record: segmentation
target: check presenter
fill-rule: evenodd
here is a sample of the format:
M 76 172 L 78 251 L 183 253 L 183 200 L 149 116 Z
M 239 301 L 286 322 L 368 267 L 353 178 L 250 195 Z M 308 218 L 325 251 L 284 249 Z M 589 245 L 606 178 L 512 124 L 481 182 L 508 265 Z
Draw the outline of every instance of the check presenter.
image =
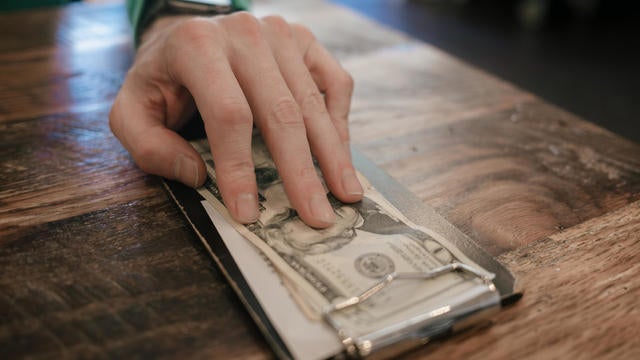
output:
M 225 14 L 200 14 L 202 7 L 188 7 L 197 1 L 183 1 L 185 6 L 175 6 L 181 1 L 158 1 L 152 9 L 139 9 L 141 2 L 130 2 L 130 13 L 156 11 L 138 33 L 139 44 L 135 59 L 115 100 L 109 118 L 111 129 L 142 170 L 195 187 L 202 185 L 206 178 L 205 164 L 196 151 L 176 132 L 188 122 L 196 109 L 200 112 L 216 166 L 217 182 L 227 209 L 235 220 L 242 223 L 255 222 L 259 216 L 256 179 L 252 160 L 251 139 L 254 125 L 261 132 L 283 181 L 287 196 L 302 220 L 311 227 L 326 228 L 335 222 L 335 215 L 313 164 L 313 156 L 317 160 L 329 190 L 343 202 L 357 202 L 364 194 L 352 164 L 349 147 L 348 118 L 353 87 L 353 79 L 304 26 L 290 23 L 277 16 L 258 18 L 243 10 Z

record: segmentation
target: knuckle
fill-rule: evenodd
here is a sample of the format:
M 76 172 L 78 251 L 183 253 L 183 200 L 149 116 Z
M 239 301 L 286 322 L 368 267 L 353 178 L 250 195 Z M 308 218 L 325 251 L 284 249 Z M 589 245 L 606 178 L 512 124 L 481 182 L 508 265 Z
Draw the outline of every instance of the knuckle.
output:
M 142 170 L 146 172 L 150 172 L 151 168 L 151 164 L 156 154 L 157 150 L 152 144 L 152 143 L 141 138 L 141 141 L 137 141 L 133 150 L 132 155 L 136 163 Z
M 220 117 L 224 119 L 225 123 L 234 127 L 240 127 L 244 128 L 252 124 L 252 114 L 250 109 L 242 99 L 234 98 L 227 98 L 221 100 L 220 104 L 217 105 L 217 110 Z
M 308 43 L 312 42 L 316 40 L 315 36 L 311 31 L 310 29 L 303 25 L 298 23 L 292 23 L 290 26 L 292 30 L 296 35 L 296 37 L 300 38 L 303 42 Z
M 345 126 L 343 131 L 341 131 L 340 130 L 339 135 L 341 139 L 344 143 L 349 143 L 350 141 L 350 134 L 349 130 L 347 126 Z
M 303 126 L 302 117 L 298 104 L 291 98 L 282 98 L 273 105 L 271 115 L 268 122 L 270 126 L 285 126 L 289 127 L 294 126 Z
M 345 71 L 344 70 L 342 74 L 338 79 L 340 86 L 344 87 L 346 89 L 352 90 L 354 87 L 354 80 L 352 76 L 352 75 Z
M 110 110 L 108 120 L 109 126 L 112 133 L 117 137 L 118 137 L 119 125 L 120 121 L 119 112 L 118 106 L 119 108 L 119 102 L 117 98 Z
M 252 183 L 255 179 L 254 166 L 251 160 L 237 160 L 235 161 L 225 161 L 218 164 L 217 165 L 220 175 L 224 177 L 226 183 L 235 184 L 237 185 L 242 184 Z
M 296 177 L 296 181 L 305 182 L 312 182 L 317 181 L 318 177 L 318 175 L 314 166 L 310 165 L 306 165 L 298 168 L 295 172 Z
M 344 130 L 346 131 L 338 131 L 338 135 L 340 140 L 345 145 L 343 146 L 348 147 L 350 143 L 350 135 L 348 130 Z M 349 150 L 347 147 L 347 151 Z
M 215 28 L 214 24 L 205 18 L 192 18 L 194 19 L 189 19 L 182 22 L 175 27 L 173 31 L 171 40 L 178 43 L 195 46 L 199 46 L 204 43 L 211 43 Z
M 272 15 L 262 18 L 263 22 L 279 35 L 283 37 L 290 38 L 293 36 L 292 30 L 289 24 L 282 16 Z
M 262 36 L 260 24 L 257 18 L 247 12 L 238 12 L 229 16 L 228 20 L 232 21 L 233 28 L 237 30 L 240 35 L 252 40 L 256 41 L 262 38 Z
M 303 114 L 308 115 L 322 115 L 327 114 L 327 110 L 325 105 L 324 98 L 318 91 L 313 91 L 304 96 L 301 102 L 301 106 Z
M 244 11 L 239 11 L 241 12 L 236 12 L 229 16 L 229 18 L 233 20 L 236 23 L 242 26 L 257 26 L 257 19 L 253 15 L 248 12 Z

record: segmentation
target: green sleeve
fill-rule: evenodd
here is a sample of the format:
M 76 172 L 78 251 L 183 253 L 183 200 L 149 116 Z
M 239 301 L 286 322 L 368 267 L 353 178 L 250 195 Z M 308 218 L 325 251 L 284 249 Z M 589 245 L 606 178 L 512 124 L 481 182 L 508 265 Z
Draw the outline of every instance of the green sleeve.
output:
M 127 9 L 130 21 L 134 31 L 136 42 L 140 31 L 141 31 L 140 27 L 143 16 L 148 7 L 153 1 L 143 0 L 127 0 Z M 250 10 L 251 0 L 232 0 L 233 11 Z
M 146 1 L 142 0 L 127 0 L 127 10 L 130 21 L 133 29 L 137 30 L 138 24 L 142 16 L 142 11 L 145 6 Z
M 0 0 L 0 11 L 8 11 L 34 8 L 38 7 L 53 6 L 63 5 L 69 2 L 69 0 Z

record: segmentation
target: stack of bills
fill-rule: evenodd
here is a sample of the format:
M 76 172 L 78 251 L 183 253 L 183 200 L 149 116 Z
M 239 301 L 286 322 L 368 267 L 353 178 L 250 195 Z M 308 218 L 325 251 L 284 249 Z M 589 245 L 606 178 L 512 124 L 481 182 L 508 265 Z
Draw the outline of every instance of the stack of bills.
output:
M 412 336 L 420 342 L 440 331 L 447 331 L 456 320 L 483 309 L 498 307 L 500 296 L 492 282 L 493 274 L 482 268 L 435 230 L 412 223 L 388 201 L 359 173 L 365 191 L 363 200 L 353 204 L 342 203 L 328 194 L 336 215 L 337 223 L 326 229 L 314 229 L 303 223 L 287 199 L 281 179 L 261 137 L 257 133 L 253 138 L 253 156 L 258 184 L 260 215 L 255 224 L 243 225 L 232 220 L 224 205 L 216 183 L 215 166 L 206 140 L 192 142 L 193 147 L 201 154 L 207 166 L 208 180 L 198 191 L 205 200 L 203 205 L 255 294 L 295 358 L 325 358 L 346 351 L 354 355 L 366 355 Z

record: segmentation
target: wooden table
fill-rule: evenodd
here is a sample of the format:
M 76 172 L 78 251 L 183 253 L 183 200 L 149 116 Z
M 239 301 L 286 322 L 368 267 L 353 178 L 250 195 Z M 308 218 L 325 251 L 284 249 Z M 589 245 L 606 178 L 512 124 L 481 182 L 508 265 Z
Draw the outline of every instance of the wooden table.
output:
M 353 142 L 370 158 L 508 266 L 517 275 L 525 295 L 519 303 L 500 312 L 491 327 L 467 332 L 405 355 L 409 358 L 640 358 L 640 147 L 430 47 L 324 2 L 256 1 L 255 13 L 280 13 L 289 19 L 307 24 L 355 77 L 356 87 L 351 119 Z M 271 358 L 273 354 L 215 265 L 161 185 L 159 178 L 142 173 L 108 130 L 108 110 L 134 54 L 123 4 L 92 6 L 78 4 L 66 8 L 0 14 L 0 358 L 43 357 L 156 357 Z

